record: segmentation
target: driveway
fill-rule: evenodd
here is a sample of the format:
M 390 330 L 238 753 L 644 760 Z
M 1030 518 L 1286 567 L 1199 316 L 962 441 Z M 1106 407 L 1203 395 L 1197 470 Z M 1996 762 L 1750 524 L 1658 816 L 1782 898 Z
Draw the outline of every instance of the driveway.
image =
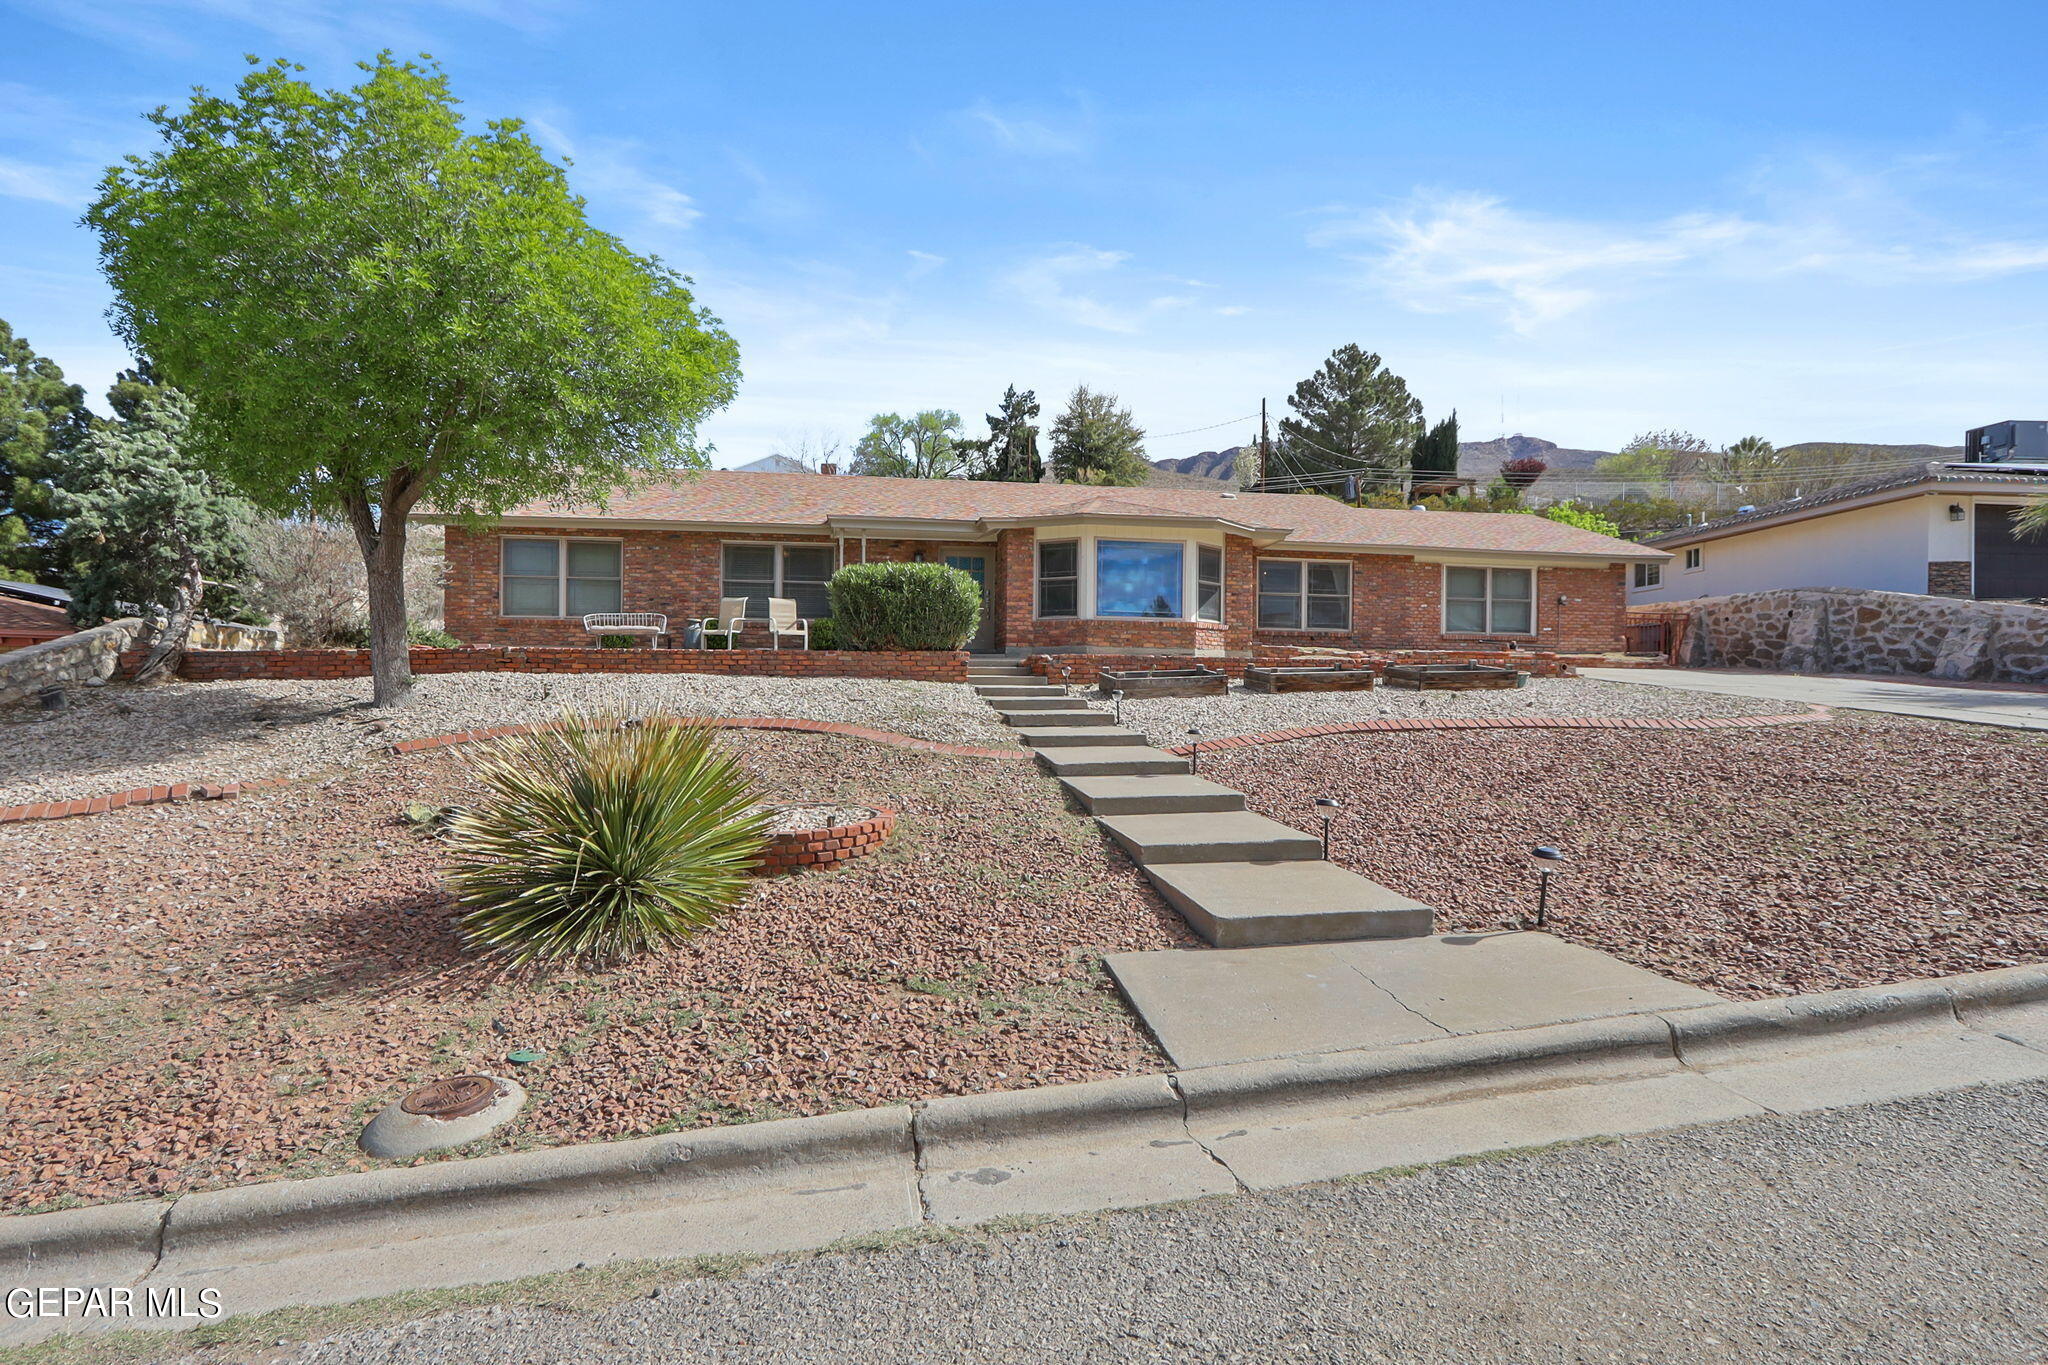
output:
M 1874 711 L 1948 721 L 2034 730 L 2048 730 L 2048 692 L 1977 686 L 1911 683 L 1852 676 L 1811 676 L 1747 671 L 1583 668 L 1580 675 L 1602 681 Z
M 2048 1357 L 2048 1300 L 2040 1293 L 2041 1209 L 2048 1198 L 2048 1086 L 2025 1084 L 1865 1107 L 1742 1122 L 1425 1170 L 1416 1174 L 1185 1204 L 922 1246 L 767 1264 L 730 1280 L 691 1280 L 627 1302 L 575 1312 L 545 1306 L 475 1310 L 408 1325 L 340 1331 L 287 1356 L 295 1365 L 532 1365 L 602 1360 L 611 1365 L 990 1365 L 995 1362 L 1329 1362 L 1333 1365 L 1523 1365 L 1534 1361 L 1661 1365 L 1909 1361 L 2036 1362 Z M 567 1282 L 540 1297 L 574 1302 Z

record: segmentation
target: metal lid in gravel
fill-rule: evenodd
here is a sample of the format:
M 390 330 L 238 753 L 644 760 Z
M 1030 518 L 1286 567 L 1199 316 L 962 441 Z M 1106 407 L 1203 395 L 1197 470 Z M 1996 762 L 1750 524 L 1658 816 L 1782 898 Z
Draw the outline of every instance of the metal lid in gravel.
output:
M 527 1099 L 526 1092 L 516 1081 L 484 1074 L 469 1074 L 430 1082 L 383 1109 L 365 1128 L 358 1145 L 373 1158 L 400 1159 L 465 1144 L 491 1132 L 517 1115 Z

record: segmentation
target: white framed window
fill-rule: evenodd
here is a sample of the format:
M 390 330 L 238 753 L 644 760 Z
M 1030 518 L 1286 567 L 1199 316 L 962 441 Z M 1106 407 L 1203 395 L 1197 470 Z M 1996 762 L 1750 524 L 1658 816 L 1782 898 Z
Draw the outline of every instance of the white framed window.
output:
M 1184 570 L 1184 544 L 1178 541 L 1100 540 L 1095 541 L 1096 597 L 1095 615 L 1107 618 L 1180 619 L 1183 614 Z
M 1220 623 L 1224 620 L 1224 553 L 1220 547 L 1203 545 L 1197 548 L 1196 619 Z
M 1456 634 L 1534 634 L 1534 570 L 1523 568 L 1486 568 L 1463 566 L 1446 566 L 1444 574 L 1444 632 Z
M 1257 567 L 1257 627 L 1263 629 L 1320 630 L 1348 631 L 1351 621 L 1351 563 L 1337 560 L 1289 560 L 1261 558 Z
M 1638 589 L 1654 588 L 1661 584 L 1662 564 L 1653 564 L 1637 563 L 1633 569 L 1633 586 Z
M 508 617 L 554 618 L 623 611 L 621 541 L 561 537 L 501 536 L 501 578 L 500 615 Z
M 1037 615 L 1041 618 L 1073 618 L 1079 616 L 1079 545 L 1077 541 L 1039 542 L 1037 549 L 1037 576 L 1036 591 Z
M 721 597 L 747 597 L 747 617 L 765 620 L 770 597 L 794 599 L 799 617 L 818 620 L 830 616 L 830 601 L 827 585 L 835 569 L 832 545 L 737 542 L 723 546 Z
M 1703 568 L 1703 547 L 1696 546 L 1687 548 L 1684 553 L 1684 566 L 1687 571 L 1696 571 Z

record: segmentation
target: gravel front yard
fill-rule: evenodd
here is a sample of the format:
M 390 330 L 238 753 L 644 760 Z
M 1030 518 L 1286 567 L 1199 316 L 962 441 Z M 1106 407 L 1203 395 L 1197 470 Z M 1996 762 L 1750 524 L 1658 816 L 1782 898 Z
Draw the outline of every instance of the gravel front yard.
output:
M 362 1167 L 352 1144 L 366 1116 L 420 1081 L 475 1069 L 501 1069 L 514 1048 L 542 1048 L 547 1059 L 518 1073 L 534 1094 L 525 1115 L 481 1150 L 615 1138 L 669 1128 L 1159 1070 L 1165 1063 L 1099 968 L 1103 952 L 1191 945 L 1192 935 L 1085 818 L 1066 811 L 1055 785 L 1022 764 L 908 751 L 823 735 L 733 733 L 772 802 L 890 806 L 903 817 L 890 844 L 835 871 L 764 881 L 746 904 L 681 949 L 610 970 L 493 975 L 462 951 L 436 873 L 440 844 L 402 824 L 404 802 L 469 800 L 456 758 L 427 754 L 226 802 L 132 809 L 94 818 L 0 827 L 0 861 L 18 874 L 0 902 L 0 1207 L 14 1212 L 62 1198 L 126 1197 Z
M 1527 688 L 1500 691 L 1428 692 L 1381 686 L 1369 692 L 1262 694 L 1234 685 L 1226 697 L 1127 699 L 1122 706 L 1125 724 L 1142 730 L 1157 744 L 1185 744 L 1189 727 L 1197 725 L 1208 738 L 1347 721 L 1451 716 L 1596 718 L 1621 716 L 1666 719 L 1786 714 L 1804 709 L 1785 702 L 1615 684 L 1579 678 L 1533 679 Z M 1113 704 L 1090 688 L 1084 693 L 1091 706 L 1108 711 Z
M 1678 979 L 1738 998 L 1819 991 L 2048 960 L 2048 872 L 2040 840 L 2048 804 L 2048 740 L 2019 733 L 1846 712 L 1830 723 L 1755 730 L 1614 733 L 1557 731 L 1387 734 L 1302 741 L 1205 757 L 1203 775 L 1247 791 L 1255 809 L 1303 829 L 1316 829 L 1309 802 L 1328 794 L 1344 802 L 1333 843 L 1338 862 L 1437 907 L 1439 929 L 1491 929 L 1534 912 L 1536 879 L 1528 848 L 1553 843 L 1574 859 L 1554 883 L 1552 931 Z
M 693 715 L 779 716 L 867 725 L 940 742 L 982 745 L 1014 743 L 987 707 L 963 685 L 886 680 L 729 678 L 707 675 L 566 675 L 508 674 L 424 675 L 407 706 L 383 712 L 368 710 L 369 680 L 196 682 L 71 690 L 72 709 L 52 714 L 19 707 L 0 711 L 0 806 L 98 795 L 142 785 L 318 773 L 381 756 L 393 741 L 470 729 L 557 719 L 565 707 L 635 706 Z

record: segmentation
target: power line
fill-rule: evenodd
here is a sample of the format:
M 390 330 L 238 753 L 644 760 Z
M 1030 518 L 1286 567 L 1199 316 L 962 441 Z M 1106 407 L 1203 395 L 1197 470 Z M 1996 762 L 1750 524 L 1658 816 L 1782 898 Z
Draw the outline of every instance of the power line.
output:
M 1147 433 L 1146 440 L 1161 440 L 1218 429 L 1222 427 L 1233 425 L 1239 422 L 1251 420 L 1257 417 L 1258 413 L 1252 413 L 1247 415 L 1200 427 L 1167 433 Z

